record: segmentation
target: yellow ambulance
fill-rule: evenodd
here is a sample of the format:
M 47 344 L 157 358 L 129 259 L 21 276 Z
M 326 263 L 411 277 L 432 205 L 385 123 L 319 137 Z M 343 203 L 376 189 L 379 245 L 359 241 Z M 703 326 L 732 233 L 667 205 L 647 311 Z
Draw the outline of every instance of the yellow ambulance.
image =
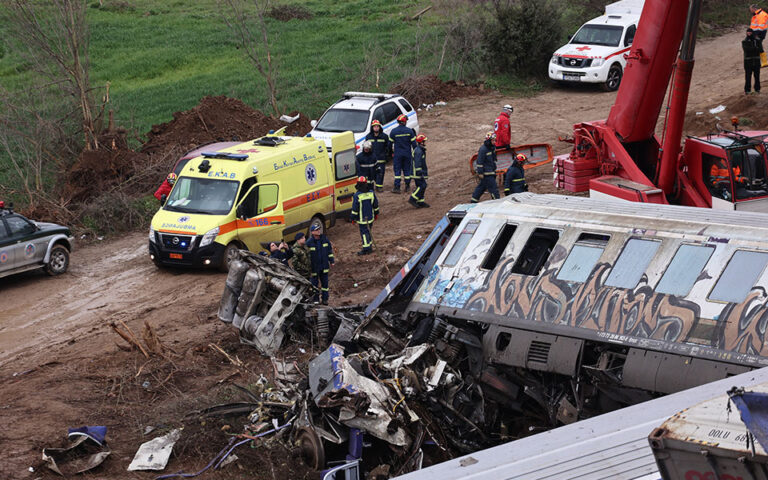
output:
M 325 142 L 311 137 L 285 137 L 282 130 L 257 139 L 215 151 L 205 152 L 185 165 L 170 193 L 152 220 L 149 232 L 149 256 L 157 266 L 213 266 L 226 270 L 237 249 L 246 249 L 255 252 L 268 248 L 269 243 L 291 240 L 299 230 L 307 233 L 311 224 L 318 224 L 325 228 L 334 225 L 337 219 L 349 217 L 356 179 L 354 138 L 352 132 L 339 133 L 332 138 L 330 159 Z

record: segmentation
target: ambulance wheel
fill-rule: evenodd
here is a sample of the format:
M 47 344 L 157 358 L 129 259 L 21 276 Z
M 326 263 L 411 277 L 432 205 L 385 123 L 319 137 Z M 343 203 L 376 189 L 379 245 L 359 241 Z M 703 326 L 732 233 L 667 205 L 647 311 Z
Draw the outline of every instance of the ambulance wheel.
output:
M 239 252 L 240 247 L 236 242 L 232 242 L 226 246 L 220 267 L 219 267 L 222 272 L 228 272 L 231 262 L 239 257 Z
M 606 81 L 603 85 L 603 89 L 606 91 L 614 91 L 618 89 L 623 75 L 622 69 L 619 64 L 615 64 L 610 67 L 607 77 Z
M 320 230 L 321 233 L 324 233 L 324 230 L 325 226 L 322 217 L 319 215 L 315 215 L 312 219 L 310 223 L 309 229 L 307 233 L 307 238 L 311 237 L 311 230 L 314 225 L 319 225 L 321 229 Z

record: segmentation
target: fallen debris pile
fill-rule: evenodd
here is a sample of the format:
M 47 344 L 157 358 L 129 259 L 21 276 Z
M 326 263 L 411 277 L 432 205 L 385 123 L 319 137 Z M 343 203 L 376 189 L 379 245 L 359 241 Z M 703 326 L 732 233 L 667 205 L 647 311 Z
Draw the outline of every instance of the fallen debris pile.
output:
M 232 263 L 219 309 L 219 319 L 238 329 L 241 342 L 253 346 L 266 356 L 277 355 L 285 337 L 312 337 L 314 344 L 329 345 L 305 367 L 271 358 L 275 369 L 275 383 L 290 408 L 280 414 L 281 419 L 291 418 L 291 436 L 308 465 L 320 471 L 339 464 L 381 474 L 383 478 L 416 470 L 425 463 L 433 463 L 495 444 L 509 437 L 505 432 L 489 433 L 489 425 L 506 425 L 497 418 L 500 395 L 489 404 L 478 380 L 494 381 L 501 391 L 508 387 L 503 380 L 495 378 L 491 369 L 481 372 L 481 343 L 464 332 L 436 319 L 431 332 L 401 316 L 382 310 L 366 318 L 361 306 L 342 309 L 316 306 L 307 302 L 315 293 L 311 284 L 288 267 L 267 257 L 241 251 L 241 258 Z

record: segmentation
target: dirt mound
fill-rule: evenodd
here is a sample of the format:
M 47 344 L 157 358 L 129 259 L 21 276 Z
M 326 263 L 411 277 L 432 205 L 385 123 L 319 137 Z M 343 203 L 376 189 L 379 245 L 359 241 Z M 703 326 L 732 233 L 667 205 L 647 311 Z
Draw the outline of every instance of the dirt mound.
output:
M 717 124 L 726 129 L 731 129 L 731 117 L 735 116 L 739 118 L 740 128 L 746 130 L 768 130 L 768 97 L 759 95 L 750 95 L 738 94 L 722 99 L 719 104 L 709 107 L 715 109 L 721 105 L 726 109 L 713 114 L 708 110 L 690 111 L 686 114 L 685 125 L 686 134 L 701 135 L 717 131 Z
M 271 8 L 267 11 L 266 16 L 276 19 L 276 20 L 285 22 L 294 19 L 304 20 L 312 18 L 313 16 L 311 11 L 304 7 L 299 5 L 279 5 Z
M 390 89 L 389 93 L 397 93 L 402 95 L 406 98 L 415 106 L 420 106 L 424 104 L 433 104 L 439 101 L 447 101 L 457 98 L 483 94 L 486 92 L 482 84 L 474 86 L 452 81 L 444 82 L 432 74 L 427 76 L 415 77 L 409 78 L 397 84 Z
M 165 155 L 175 149 L 187 151 L 203 144 L 218 141 L 245 140 L 262 136 L 271 131 L 287 126 L 286 133 L 290 135 L 304 135 L 310 130 L 309 119 L 303 116 L 295 122 L 288 124 L 276 118 L 269 116 L 246 105 L 240 100 L 222 96 L 210 97 L 202 98 L 200 104 L 189 110 L 173 113 L 173 121 L 153 126 L 148 135 L 148 139 L 141 148 L 141 152 L 151 155 Z

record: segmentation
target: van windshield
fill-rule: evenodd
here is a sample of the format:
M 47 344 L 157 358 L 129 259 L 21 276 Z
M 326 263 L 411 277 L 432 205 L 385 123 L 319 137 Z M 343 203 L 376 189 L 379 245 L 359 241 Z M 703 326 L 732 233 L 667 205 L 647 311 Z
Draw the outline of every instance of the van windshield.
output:
M 343 132 L 345 131 L 362 132 L 367 130 L 369 112 L 365 110 L 337 109 L 329 109 L 323 116 L 315 127 L 316 130 L 330 132 Z
M 239 185 L 238 181 L 201 178 L 179 177 L 164 206 L 165 211 L 218 215 L 229 213 L 232 208 Z
M 604 46 L 618 46 L 621 40 L 623 31 L 623 27 L 619 26 L 602 25 L 586 24 L 580 29 L 572 39 L 570 43 L 573 44 L 597 45 Z

